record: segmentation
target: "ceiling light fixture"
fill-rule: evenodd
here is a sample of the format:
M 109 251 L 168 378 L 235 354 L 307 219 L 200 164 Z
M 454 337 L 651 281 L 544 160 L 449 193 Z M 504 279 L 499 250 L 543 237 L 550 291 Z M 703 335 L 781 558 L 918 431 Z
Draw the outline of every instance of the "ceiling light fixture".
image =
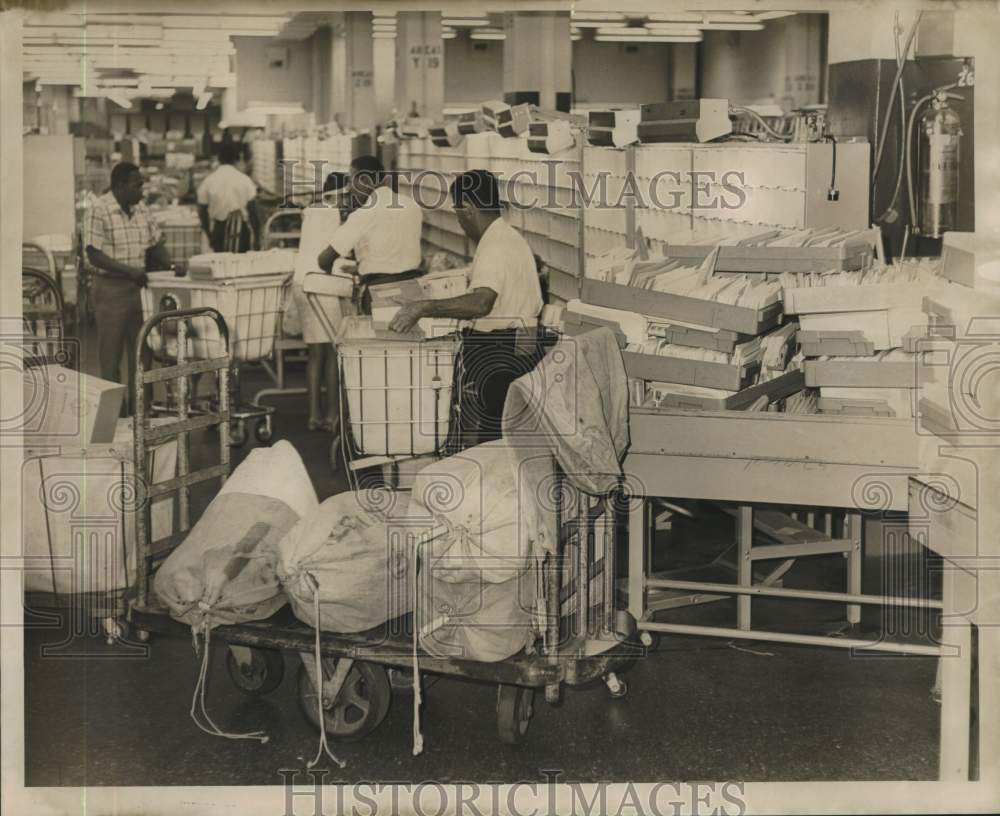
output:
M 599 35 L 594 37 L 595 41 L 600 42 L 637 43 L 697 43 L 702 41 L 702 36 L 696 36 L 656 35 L 648 34 L 643 35 L 631 36 Z

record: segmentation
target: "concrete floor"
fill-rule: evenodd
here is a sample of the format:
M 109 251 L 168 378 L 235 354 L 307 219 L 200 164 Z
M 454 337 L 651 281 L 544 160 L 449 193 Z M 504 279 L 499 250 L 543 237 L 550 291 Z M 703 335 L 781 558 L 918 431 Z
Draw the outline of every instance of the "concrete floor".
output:
M 397 693 L 385 722 L 362 742 L 332 747 L 348 764 L 343 771 L 332 766 L 327 781 L 388 780 L 544 781 L 542 769 L 562 771 L 561 781 L 688 780 L 796 781 L 819 780 L 928 780 L 936 778 L 939 707 L 930 696 L 937 662 L 932 659 L 852 655 L 849 651 L 671 636 L 661 638 L 656 651 L 628 668 L 629 697 L 612 701 L 602 683 L 566 690 L 559 706 L 551 707 L 536 695 L 534 717 L 525 742 L 513 748 L 496 740 L 495 686 L 447 678 L 427 678 L 423 722 L 426 749 L 420 757 L 411 757 L 411 698 Z M 59 628 L 29 626 L 25 639 L 26 697 L 26 780 L 28 785 L 226 785 L 281 784 L 280 769 L 303 769 L 316 752 L 317 736 L 297 707 L 295 680 L 299 659 L 289 655 L 283 684 L 267 698 L 247 698 L 237 691 L 226 675 L 223 648 L 214 649 L 206 699 L 209 712 L 224 731 L 263 730 L 271 736 L 268 744 L 230 741 L 201 733 L 188 715 L 199 666 L 189 640 L 153 636 L 147 653 L 134 654 L 122 645 L 108 647 L 98 633 L 69 636 L 73 624 L 63 612 Z M 344 490 L 343 474 L 331 475 L 324 435 L 305 432 L 304 398 L 278 398 L 277 437 L 289 439 L 305 458 L 321 499 Z M 683 521 L 657 543 L 657 561 L 673 565 L 711 560 L 731 535 L 731 520 L 711 514 L 697 524 Z M 820 631 L 844 610 L 803 603 L 779 607 L 774 601 L 754 600 L 755 624 L 799 631 Z M 835 589 L 843 580 L 843 560 L 834 557 L 796 566 L 786 577 L 786 585 Z M 734 602 L 726 601 L 671 613 L 671 620 L 733 625 Z M 62 650 L 85 655 L 42 655 L 42 648 L 68 642 Z M 262 374 L 251 372 L 244 382 L 247 394 L 263 383 Z M 194 504 L 202 507 L 211 495 L 201 494 Z

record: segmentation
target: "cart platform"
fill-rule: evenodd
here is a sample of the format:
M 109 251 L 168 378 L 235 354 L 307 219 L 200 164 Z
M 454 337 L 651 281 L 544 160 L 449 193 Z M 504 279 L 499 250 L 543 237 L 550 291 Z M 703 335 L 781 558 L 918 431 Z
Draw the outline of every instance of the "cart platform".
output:
M 581 685 L 602 677 L 622 663 L 644 656 L 645 650 L 634 637 L 612 644 L 608 649 L 595 654 L 585 654 L 585 640 L 575 638 L 562 645 L 556 657 L 521 653 L 506 660 L 490 663 L 463 659 L 434 657 L 422 651 L 418 652 L 421 671 L 508 685 L 539 687 L 555 684 Z M 324 632 L 321 636 L 321 650 L 325 657 L 355 659 L 390 667 L 410 668 L 412 664 L 412 637 L 399 631 L 405 629 L 405 618 L 400 618 L 364 633 L 346 634 Z M 294 618 L 286 605 L 268 620 L 219 627 L 213 630 L 213 637 L 230 645 L 303 653 L 314 651 L 315 630 Z M 131 612 L 131 626 L 138 631 L 185 637 L 190 636 L 190 627 L 169 617 L 167 610 L 151 600 L 144 606 L 133 605 Z

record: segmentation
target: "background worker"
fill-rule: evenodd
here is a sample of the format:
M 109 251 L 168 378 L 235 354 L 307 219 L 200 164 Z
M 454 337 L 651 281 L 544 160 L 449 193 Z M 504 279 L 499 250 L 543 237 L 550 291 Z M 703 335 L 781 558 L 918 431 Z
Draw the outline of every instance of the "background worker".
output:
M 421 300 L 405 304 L 391 322 L 390 329 L 406 333 L 422 318 L 454 318 L 474 321 L 472 327 L 463 332 L 462 367 L 464 372 L 461 434 L 465 443 L 476 444 L 500 438 L 503 407 L 510 384 L 516 379 L 531 370 L 538 361 L 537 322 L 543 303 L 535 258 L 526 240 L 502 218 L 502 206 L 496 176 L 485 170 L 472 170 L 458 175 L 451 186 L 453 206 L 463 230 L 477 245 L 471 268 L 468 293 L 443 300 Z M 526 342 L 519 343 L 519 332 Z
M 256 205 L 257 185 L 237 165 L 241 157 L 239 147 L 232 143 L 223 143 L 219 150 L 219 166 L 201 182 L 197 191 L 198 214 L 202 227 L 214 252 L 245 252 L 258 246 L 259 226 L 259 217 Z
M 336 259 L 354 253 L 357 262 L 362 294 L 360 301 L 362 313 L 370 314 L 369 287 L 414 278 L 422 274 L 421 265 L 422 209 L 411 197 L 393 190 L 381 162 L 373 156 L 362 156 L 352 162 L 347 194 L 353 207 L 346 221 L 336 232 L 317 260 L 319 267 L 329 273 Z
M 330 235 L 338 229 L 343 217 L 340 207 L 347 183 L 346 174 L 331 173 L 325 180 L 322 201 L 303 210 L 302 229 L 292 285 L 292 295 L 300 320 L 303 340 L 308 347 L 307 373 L 308 429 L 314 431 L 336 432 L 339 421 L 339 374 L 335 347 L 313 307 L 323 309 L 330 324 L 337 330 L 343 318 L 354 312 L 349 298 L 324 297 L 311 304 L 305 295 L 302 285 L 306 274 L 320 271 L 316 265 L 317 253 L 327 245 Z M 322 396 L 323 385 L 326 390 L 325 411 Z
M 147 282 L 147 270 L 179 269 L 172 263 L 160 229 L 143 202 L 143 179 L 139 169 L 133 164 L 122 162 L 111 170 L 111 190 L 99 198 L 87 212 L 84 225 L 84 243 L 87 260 L 94 270 L 93 295 L 101 378 L 120 383 L 120 366 L 123 352 L 127 363 L 128 406 L 133 398 L 135 375 L 134 352 L 139 330 L 143 323 L 140 290 Z M 148 365 L 149 348 L 143 347 L 144 365 Z

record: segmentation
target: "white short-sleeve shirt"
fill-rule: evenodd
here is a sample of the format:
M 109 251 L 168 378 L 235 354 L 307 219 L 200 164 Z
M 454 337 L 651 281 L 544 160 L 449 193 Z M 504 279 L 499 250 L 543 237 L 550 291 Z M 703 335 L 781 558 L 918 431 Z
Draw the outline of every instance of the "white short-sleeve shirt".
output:
M 486 229 L 479 242 L 473 259 L 469 285 L 470 290 L 487 287 L 497 293 L 497 297 L 489 314 L 474 321 L 473 328 L 478 331 L 489 331 L 515 327 L 535 325 L 543 303 L 537 268 L 531 248 L 525 239 L 502 218 L 498 218 Z
M 418 268 L 422 259 L 421 251 L 422 209 L 410 196 L 393 191 L 389 186 L 381 186 L 372 192 L 365 204 L 352 212 L 331 238 L 330 245 L 341 257 L 353 251 L 358 262 L 358 273 L 363 276 L 375 274 L 397 274 Z
M 257 196 L 257 185 L 246 175 L 230 164 L 223 164 L 206 177 L 198 187 L 196 203 L 207 206 L 210 219 L 214 221 L 225 221 L 232 212 L 237 211 L 246 213 L 247 204 Z

